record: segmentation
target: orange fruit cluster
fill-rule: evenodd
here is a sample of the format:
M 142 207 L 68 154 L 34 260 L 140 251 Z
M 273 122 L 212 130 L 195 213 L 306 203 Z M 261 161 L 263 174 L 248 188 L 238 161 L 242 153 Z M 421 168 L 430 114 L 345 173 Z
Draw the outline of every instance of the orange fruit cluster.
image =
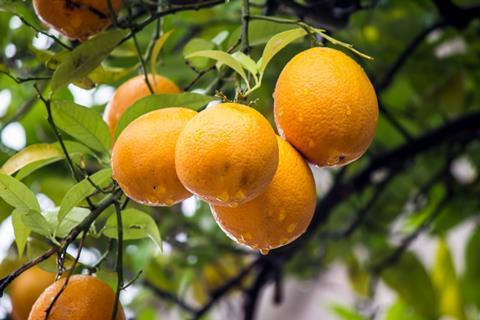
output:
M 292 242 L 305 232 L 313 216 L 316 203 L 316 190 L 312 172 L 305 159 L 318 166 L 342 166 L 356 160 L 365 152 L 372 140 L 377 126 L 378 106 L 374 89 L 362 68 L 352 59 L 340 51 L 327 48 L 312 48 L 297 55 L 285 66 L 278 79 L 274 94 L 274 107 L 275 121 L 282 137 L 278 137 L 267 120 L 253 108 L 237 103 L 220 103 L 198 113 L 184 108 L 167 108 L 148 113 L 133 121 L 122 131 L 112 150 L 112 165 L 115 178 L 125 193 L 137 202 L 149 205 L 171 205 L 183 200 L 192 194 L 209 203 L 217 223 L 227 235 L 236 241 L 264 253 Z M 113 130 L 120 116 L 134 101 L 148 94 L 142 79 L 138 77 L 120 86 L 106 110 L 105 118 Z M 155 92 L 175 92 L 177 86 L 159 75 Z
M 67 37 L 72 39 L 85 40 L 89 37 L 103 30 L 111 24 L 111 15 L 108 5 L 108 1 L 104 0 L 33 0 L 33 6 L 38 17 L 47 25 L 55 29 L 60 33 Z M 112 0 L 111 2 L 115 15 L 119 12 L 122 6 L 122 0 Z

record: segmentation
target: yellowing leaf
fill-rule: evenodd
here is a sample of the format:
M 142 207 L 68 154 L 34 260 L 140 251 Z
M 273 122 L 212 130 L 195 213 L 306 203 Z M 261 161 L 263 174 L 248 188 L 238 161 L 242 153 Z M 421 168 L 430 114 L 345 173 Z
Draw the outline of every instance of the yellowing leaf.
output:
M 213 59 L 217 61 L 221 64 L 224 64 L 231 68 L 240 75 L 248 86 L 248 79 L 244 70 L 241 63 L 239 62 L 229 54 L 225 52 L 217 50 L 204 50 L 202 51 L 195 52 L 186 56 L 185 58 L 188 59 L 195 57 L 204 57 Z
M 290 30 L 279 33 L 272 37 L 267 43 L 265 47 L 261 58 L 259 62 L 258 68 L 260 73 L 263 74 L 268 64 L 275 55 L 281 50 L 289 44 L 294 41 L 307 35 L 307 32 L 302 28 L 298 28 L 296 29 Z
M 11 175 L 26 166 L 32 163 L 37 161 L 50 159 L 55 158 L 62 158 L 63 154 L 61 150 L 55 145 L 51 144 L 37 144 L 28 146 L 8 159 L 3 165 L 0 170 L 3 174 Z
M 155 79 L 156 69 L 156 64 L 161 50 L 168 39 L 173 32 L 173 30 L 170 30 L 162 35 L 156 42 L 152 50 L 151 58 L 150 59 L 151 67 L 151 71 L 154 76 L 154 80 Z
M 432 279 L 439 295 L 439 305 L 442 315 L 448 315 L 453 317 L 456 319 L 461 320 L 465 319 L 465 315 L 463 305 L 459 284 L 456 274 L 455 269 L 449 247 L 445 239 L 440 239 L 438 245 L 435 264 L 432 273 Z

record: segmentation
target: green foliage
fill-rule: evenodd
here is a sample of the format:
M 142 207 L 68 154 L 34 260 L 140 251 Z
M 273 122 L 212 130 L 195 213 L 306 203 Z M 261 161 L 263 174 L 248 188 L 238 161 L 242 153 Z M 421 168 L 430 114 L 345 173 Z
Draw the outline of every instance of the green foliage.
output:
M 0 174 L 0 197 L 9 204 L 15 208 L 21 210 L 26 211 L 30 210 L 36 212 L 40 212 L 40 207 L 38 202 L 33 192 L 26 186 L 20 182 L 16 179 L 4 174 Z
M 104 188 L 111 183 L 112 171 L 110 168 L 101 170 L 89 177 L 87 177 L 70 188 L 63 198 L 58 215 L 58 221 L 61 222 L 70 211 L 82 201 L 94 192 L 98 188 Z
M 346 320 L 365 320 L 367 319 L 355 311 L 349 309 L 341 305 L 334 305 L 330 308 L 333 314 L 335 314 L 337 319 Z
M 155 43 L 153 47 L 150 60 L 152 73 L 154 76 L 156 73 L 156 63 L 157 63 L 160 52 L 165 43 L 168 39 L 173 31 L 172 29 L 161 36 Z
M 89 40 L 83 43 L 76 48 L 59 64 L 52 77 L 52 91 L 56 91 L 74 81 L 86 76 L 98 66 L 128 33 L 124 30 L 115 30 L 113 31 L 101 33 Z
M 480 280 L 480 228 L 478 227 L 474 229 L 465 249 L 465 264 L 466 268 L 464 276 L 462 280 L 462 286 L 463 292 L 467 301 L 473 304 L 480 309 L 480 292 L 477 285 Z
M 26 226 L 22 220 L 22 209 L 16 209 L 11 213 L 12 219 L 12 223 L 14 230 L 15 240 L 17 247 L 19 257 L 23 256 L 23 253 L 28 240 L 29 235 L 31 230 Z
M 52 109 L 52 116 L 56 126 L 57 126 L 70 135 L 93 149 L 102 152 L 109 152 L 112 142 L 110 132 L 106 124 L 98 113 L 93 110 L 73 103 L 68 101 L 62 101 L 54 100 L 51 107 Z
M 194 54 L 196 52 L 213 50 L 217 46 L 214 42 L 207 40 L 199 38 L 194 38 L 187 43 L 183 49 L 183 54 L 185 57 L 189 57 L 190 54 Z M 205 68 L 211 64 L 211 59 L 198 58 L 186 58 L 192 66 L 198 69 L 202 69 Z
M 56 145 L 50 144 L 34 144 L 36 145 L 31 145 L 25 148 L 6 161 L 2 166 L 0 170 L 7 175 L 11 175 L 20 170 L 33 163 L 37 163 L 40 161 L 44 162 L 47 161 L 55 161 L 56 159 L 60 159 L 64 157 L 63 153 Z
M 437 319 L 439 313 L 437 295 L 429 275 L 426 269 L 416 256 L 410 253 L 405 253 L 396 264 L 386 269 L 382 274 L 382 278 L 388 286 L 395 290 L 403 301 L 414 308 L 417 313 L 427 319 Z
M 56 150 L 61 152 L 60 156 L 56 155 L 54 151 L 48 152 L 43 152 L 54 148 L 46 147 L 44 151 L 43 149 L 42 145 L 32 145 L 33 150 L 28 147 L 16 154 L 5 163 L 6 165 L 12 159 L 16 159 L 20 161 L 15 161 L 20 169 L 16 175 L 17 180 L 22 180 L 35 171 L 60 160 L 65 159 L 65 155 L 61 149 L 59 142 L 53 144 Z M 76 157 L 86 155 L 94 155 L 92 151 L 82 144 L 72 141 L 64 141 L 64 144 L 70 156 L 75 159 Z M 21 157 L 16 155 L 23 154 Z M 31 153 L 30 154 L 30 150 L 35 152 Z M 43 150 L 43 151 L 36 150 L 38 149 Z
M 462 297 L 460 292 L 460 288 L 452 258 L 448 245 L 445 239 L 440 239 L 437 250 L 435 265 L 432 271 L 432 279 L 439 295 L 439 303 L 441 314 L 451 316 L 456 319 L 466 319 L 465 314 L 463 309 L 464 305 Z
M 162 248 L 161 237 L 155 220 L 149 215 L 137 209 L 130 208 L 122 211 L 122 220 L 123 238 L 126 240 L 133 240 L 137 239 L 150 238 L 160 250 Z M 102 232 L 106 237 L 117 239 L 118 235 L 117 230 L 117 219 L 116 214 L 112 214 L 108 219 Z

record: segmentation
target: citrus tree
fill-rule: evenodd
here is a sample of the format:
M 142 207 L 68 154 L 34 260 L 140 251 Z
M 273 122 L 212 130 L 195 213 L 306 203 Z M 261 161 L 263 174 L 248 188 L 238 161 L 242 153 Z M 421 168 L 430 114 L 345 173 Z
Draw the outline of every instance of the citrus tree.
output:
M 426 0 L 411 2 L 396 0 L 375 1 L 205 0 L 0 0 L 0 111 L 1 117 L 0 222 L 15 234 L 11 244 L 6 230 L 0 233 L 0 243 L 5 243 L 8 251 L 0 266 L 0 296 L 7 294 L 12 307 L 7 309 L 12 319 L 159 319 L 169 313 L 173 318 L 202 319 L 213 317 L 254 319 L 264 287 L 274 284 L 274 303 L 281 304 L 286 293 L 283 278 L 312 279 L 335 262 L 344 265 L 358 304 L 332 306 L 332 318 L 353 319 L 478 319 L 480 304 L 480 229 L 478 225 L 480 143 L 478 33 L 480 6 L 476 1 Z M 459 225 L 468 225 L 468 240 L 461 244 L 463 269 L 455 265 L 448 238 Z M 410 246 L 424 233 L 437 244 L 433 263 L 428 263 Z M 396 293 L 394 304 L 378 307 L 377 288 L 384 284 Z M 214 309 L 225 300 L 240 301 L 241 311 Z

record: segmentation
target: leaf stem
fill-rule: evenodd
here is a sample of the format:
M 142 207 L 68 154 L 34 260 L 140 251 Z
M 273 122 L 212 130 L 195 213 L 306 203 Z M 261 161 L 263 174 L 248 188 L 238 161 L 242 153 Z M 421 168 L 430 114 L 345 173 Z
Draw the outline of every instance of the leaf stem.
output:
M 60 39 L 44 31 L 37 28 L 32 24 L 26 20 L 26 19 L 21 16 L 18 15 L 18 18 L 26 25 L 31 28 L 38 33 L 40 33 L 50 38 L 55 42 L 66 49 L 70 51 L 74 49 L 70 46 L 61 41 Z

